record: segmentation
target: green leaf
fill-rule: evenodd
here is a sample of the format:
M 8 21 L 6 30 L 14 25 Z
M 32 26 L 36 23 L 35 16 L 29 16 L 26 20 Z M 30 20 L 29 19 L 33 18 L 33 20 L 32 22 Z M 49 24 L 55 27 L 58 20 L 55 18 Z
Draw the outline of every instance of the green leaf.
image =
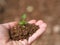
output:
M 26 13 L 24 13 L 21 18 L 22 18 L 20 22 L 19 23 L 20 25 L 24 25 L 28 23 L 25 21 L 26 15 Z
M 23 24 L 22 20 L 21 22 L 19 22 L 20 25 L 24 25 Z
M 25 19 L 26 18 L 26 14 L 25 13 L 22 15 L 22 19 Z
M 22 25 L 24 25 L 28 23 L 24 21 L 20 21 L 19 24 Z

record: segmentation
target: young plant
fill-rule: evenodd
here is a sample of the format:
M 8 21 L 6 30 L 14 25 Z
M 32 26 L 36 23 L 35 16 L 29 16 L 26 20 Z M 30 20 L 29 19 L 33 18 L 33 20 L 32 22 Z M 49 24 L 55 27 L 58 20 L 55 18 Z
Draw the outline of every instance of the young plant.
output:
M 25 21 L 26 17 L 26 14 L 24 13 L 21 18 L 21 21 L 18 23 L 23 26 L 28 23 Z

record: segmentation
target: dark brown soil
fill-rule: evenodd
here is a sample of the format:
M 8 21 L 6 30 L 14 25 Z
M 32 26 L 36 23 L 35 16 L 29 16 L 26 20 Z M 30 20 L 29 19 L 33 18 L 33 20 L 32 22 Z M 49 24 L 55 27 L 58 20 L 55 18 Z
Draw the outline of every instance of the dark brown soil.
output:
M 19 25 L 14 26 L 13 28 L 9 30 L 10 38 L 12 40 L 20 40 L 27 39 L 28 41 L 28 39 L 32 34 L 36 32 L 36 31 L 39 27 L 33 24 L 27 24 L 23 26 L 22 26 L 18 24 Z

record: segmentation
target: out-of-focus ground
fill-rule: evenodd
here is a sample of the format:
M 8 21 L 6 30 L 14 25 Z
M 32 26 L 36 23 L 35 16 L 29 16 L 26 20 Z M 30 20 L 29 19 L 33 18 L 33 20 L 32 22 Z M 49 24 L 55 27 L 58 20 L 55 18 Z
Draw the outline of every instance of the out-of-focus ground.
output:
M 4 23 L 13 21 L 18 20 L 19 20 L 21 15 L 23 14 L 21 13 L 27 13 L 27 20 L 26 18 L 27 21 L 32 19 L 41 20 L 42 20 L 47 23 L 48 26 L 46 30 L 43 35 L 42 35 L 31 45 L 60 45 L 60 0 L 0 0 L 0 23 Z M 31 12 L 29 12 L 26 10 L 27 6 L 31 6 L 35 9 Z M 2 10 L 1 11 L 1 9 L 2 9 Z

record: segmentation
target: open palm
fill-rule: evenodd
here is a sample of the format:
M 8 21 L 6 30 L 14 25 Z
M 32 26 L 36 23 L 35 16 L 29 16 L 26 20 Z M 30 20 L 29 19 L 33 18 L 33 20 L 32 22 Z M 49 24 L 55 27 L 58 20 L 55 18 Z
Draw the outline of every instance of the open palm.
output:
M 35 41 L 45 30 L 47 26 L 46 23 L 45 24 L 42 20 L 36 21 L 37 20 L 32 20 L 27 23 L 33 24 L 34 22 L 34 24 L 39 26 L 40 27 L 31 37 L 30 36 L 28 40 L 24 39 L 22 42 L 21 40 L 17 41 L 10 40 L 8 32 L 10 30 L 7 30 L 13 27 L 13 26 L 17 24 L 17 22 L 13 22 L 2 24 L 0 24 L 0 45 L 30 45 L 33 41 L 34 43 L 34 39 Z

